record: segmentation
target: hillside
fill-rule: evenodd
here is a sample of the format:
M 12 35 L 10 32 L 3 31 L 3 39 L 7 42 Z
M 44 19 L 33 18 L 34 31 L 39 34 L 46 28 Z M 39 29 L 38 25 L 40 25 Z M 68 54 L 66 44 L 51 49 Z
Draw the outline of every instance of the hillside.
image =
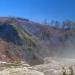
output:
M 69 29 L 57 28 L 46 25 L 44 25 L 37 23 L 31 21 L 27 19 L 18 18 L 14 17 L 0 17 L 0 42 L 1 40 L 0 45 L 0 54 L 1 54 L 0 58 L 1 60 L 12 61 L 10 60 L 14 61 L 18 60 L 18 61 L 22 60 L 27 62 L 31 62 L 31 61 L 36 59 L 36 60 L 38 59 L 40 64 L 42 62 L 43 64 L 43 59 L 46 57 L 51 57 L 49 56 L 58 57 L 68 57 L 73 58 L 75 55 L 74 56 L 75 50 L 74 51 L 75 44 L 75 40 L 74 42 L 75 36 L 75 30 L 73 29 Z M 35 63 L 36 65 L 36 61 L 34 61 Z M 66 25 L 67 27 L 67 24 Z
M 3 17 L 5 18 L 2 17 L 0 21 L 0 61 L 13 62 L 18 62 L 25 61 L 25 63 L 34 64 L 42 63 L 42 62 L 35 54 L 35 52 L 37 49 L 36 43 L 32 40 L 31 36 L 20 26 L 22 25 L 19 25 L 19 21 L 17 20 L 15 19 L 17 18 L 12 18 L 6 17 L 8 18 Z
M 64 22 L 62 26 L 60 27 L 58 27 L 57 22 L 55 26 L 43 24 L 41 24 L 31 21 L 30 20 L 17 17 L 0 17 L 0 65 L 1 69 L 0 72 L 2 75 L 5 71 L 8 75 L 7 71 L 11 73 L 11 75 L 14 74 L 10 72 L 14 71 L 16 75 L 18 74 L 17 71 L 21 73 L 21 74 L 25 73 L 24 74 L 28 72 L 22 72 L 20 71 L 25 67 L 27 68 L 26 70 L 31 73 L 35 75 L 36 74 L 44 75 L 42 74 L 48 75 L 52 74 L 53 75 L 62 75 L 62 66 L 65 67 L 67 67 L 67 71 L 70 65 L 73 66 L 74 71 L 75 69 L 75 51 L 75 22 L 69 21 Z M 28 67 L 31 69 L 28 69 L 27 64 L 28 65 L 32 65 Z M 37 73 L 36 71 L 37 69 Z

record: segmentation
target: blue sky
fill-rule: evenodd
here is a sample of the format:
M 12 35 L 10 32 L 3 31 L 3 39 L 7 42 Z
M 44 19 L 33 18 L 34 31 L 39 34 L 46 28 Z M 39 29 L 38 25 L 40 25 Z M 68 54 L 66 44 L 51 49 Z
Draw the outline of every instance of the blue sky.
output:
M 53 20 L 57 20 L 62 21 L 68 19 L 75 21 L 75 0 L 0 0 L 0 16 L 16 16 L 30 19 L 34 21 L 43 21 L 44 19 Z

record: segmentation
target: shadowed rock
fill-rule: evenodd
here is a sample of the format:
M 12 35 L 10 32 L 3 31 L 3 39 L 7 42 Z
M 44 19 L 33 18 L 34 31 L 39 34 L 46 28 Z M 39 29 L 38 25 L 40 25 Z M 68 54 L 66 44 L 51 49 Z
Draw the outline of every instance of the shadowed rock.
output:
M 6 24 L 2 24 L 1 26 L 0 24 L 0 39 L 5 40 L 3 41 L 11 42 L 15 44 L 20 45 L 22 44 L 22 40 L 20 38 L 16 29 L 15 30 L 15 26 L 14 28 L 13 25 Z

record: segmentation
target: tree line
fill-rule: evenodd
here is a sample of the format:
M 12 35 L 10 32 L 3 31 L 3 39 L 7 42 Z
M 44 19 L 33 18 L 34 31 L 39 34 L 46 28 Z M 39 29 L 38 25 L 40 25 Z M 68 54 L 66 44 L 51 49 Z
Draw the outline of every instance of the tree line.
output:
M 66 20 L 62 22 L 52 20 L 51 22 L 47 22 L 49 21 L 45 19 L 42 24 L 51 26 L 52 27 L 57 28 L 70 29 L 75 29 L 75 22 L 70 20 Z

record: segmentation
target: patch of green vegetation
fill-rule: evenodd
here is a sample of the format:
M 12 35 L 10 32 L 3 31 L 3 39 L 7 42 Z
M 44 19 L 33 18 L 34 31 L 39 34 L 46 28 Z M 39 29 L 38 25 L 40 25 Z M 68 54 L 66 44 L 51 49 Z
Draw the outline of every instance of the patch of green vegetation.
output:
M 21 29 L 19 28 L 17 28 L 17 31 L 21 34 L 19 34 L 22 39 L 25 40 L 30 40 L 29 36 Z
M 32 48 L 34 46 L 35 48 L 36 45 L 35 44 L 30 37 L 31 36 L 28 36 L 26 32 L 23 30 L 19 28 L 17 28 L 17 32 L 18 31 L 20 37 L 28 48 Z
M 36 49 L 36 45 L 33 41 L 31 37 L 23 30 L 19 28 L 17 28 L 17 30 L 21 39 L 22 39 L 23 42 L 22 51 L 23 49 L 26 53 L 28 58 L 33 59 L 35 57 L 33 49 L 34 51 Z
M 71 65 L 68 69 L 65 69 L 65 67 L 62 68 L 62 75 L 74 75 L 74 71 Z

